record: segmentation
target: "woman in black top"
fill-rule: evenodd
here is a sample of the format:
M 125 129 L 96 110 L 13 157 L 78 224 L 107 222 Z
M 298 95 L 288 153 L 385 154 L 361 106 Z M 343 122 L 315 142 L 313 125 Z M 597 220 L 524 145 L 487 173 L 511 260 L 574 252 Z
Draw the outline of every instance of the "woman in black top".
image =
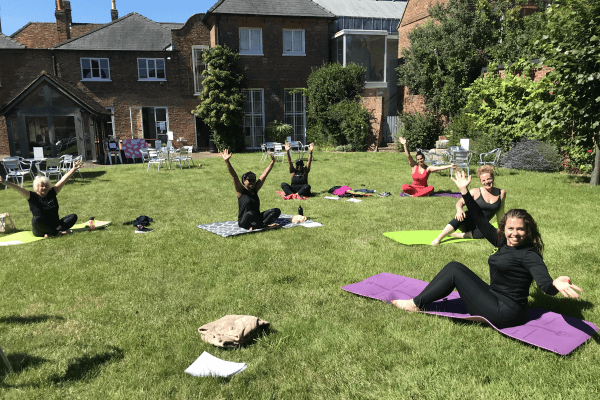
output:
M 475 188 L 470 190 L 471 195 L 477 202 L 489 222 L 495 215 L 497 221 L 500 222 L 504 215 L 504 207 L 506 196 L 505 190 L 494 187 L 495 177 L 493 166 L 485 165 L 478 168 L 477 173 L 481 184 L 481 188 Z M 437 245 L 448 234 L 458 238 L 470 238 L 479 239 L 483 238 L 483 234 L 476 226 L 468 211 L 463 211 L 464 200 L 460 199 L 456 204 L 456 217 L 449 222 L 436 239 L 431 242 L 431 245 Z M 459 228 L 462 232 L 454 232 Z
M 9 182 L 4 182 L 0 174 L 0 182 L 18 191 L 29 202 L 29 206 L 32 213 L 32 230 L 35 237 L 43 237 L 54 236 L 60 233 L 65 234 L 70 232 L 70 228 L 77 222 L 77 215 L 73 214 L 69 214 L 61 219 L 58 214 L 59 208 L 58 202 L 56 196 L 73 173 L 80 169 L 83 165 L 82 161 L 77 161 L 69 171 L 53 186 L 48 178 L 39 176 L 34 179 L 33 186 L 34 191 L 31 192 L 19 186 Z
M 281 212 L 277 207 L 260 213 L 260 200 L 257 193 L 263 185 L 269 173 L 273 167 L 275 160 L 274 155 L 270 152 L 271 161 L 260 177 L 257 181 L 254 173 L 250 171 L 245 173 L 242 177 L 243 185 L 240 181 L 235 171 L 229 161 L 232 155 L 226 148 L 223 153 L 223 158 L 233 179 L 238 201 L 239 210 L 238 215 L 238 223 L 239 227 L 249 230 L 267 228 L 276 228 L 280 226 L 275 223 Z
M 312 152 L 314 148 L 314 143 L 309 144 L 309 158 L 306 167 L 304 167 L 304 163 L 302 159 L 298 159 L 295 163 L 295 167 L 293 166 L 290 155 L 291 145 L 286 142 L 285 148 L 287 155 L 288 165 L 291 176 L 291 185 L 284 182 L 280 185 L 286 196 L 296 193 L 301 196 L 308 197 L 311 195 L 311 186 L 307 183 L 307 178 L 310 171 L 312 159 Z
M 468 313 L 474 316 L 482 316 L 499 328 L 503 328 L 522 324 L 525 316 L 529 291 L 532 280 L 547 294 L 552 296 L 560 292 L 566 297 L 579 298 L 577 291 L 583 291 L 578 286 L 571 284 L 570 277 L 562 276 L 552 280 L 541 255 L 543 248 L 543 243 L 535 222 L 525 210 L 513 209 L 507 212 L 501 221 L 497 230 L 489 223 L 467 189 L 472 177 L 465 178 L 464 172 L 458 172 L 453 180 L 459 188 L 474 221 L 487 240 L 498 249 L 488 260 L 490 271 L 490 285 L 486 283 L 463 264 L 456 262 L 451 262 L 445 266 L 418 296 L 409 300 L 394 300 L 391 304 L 408 311 L 418 311 L 427 304 L 448 296 L 456 287 Z

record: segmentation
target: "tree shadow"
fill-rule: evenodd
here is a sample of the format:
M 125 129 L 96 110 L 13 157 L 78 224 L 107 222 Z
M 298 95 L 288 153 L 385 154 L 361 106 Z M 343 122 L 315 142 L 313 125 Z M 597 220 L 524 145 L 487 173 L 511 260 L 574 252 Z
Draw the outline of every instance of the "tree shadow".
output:
M 93 355 L 87 354 L 71 360 L 67 369 L 62 376 L 56 376 L 50 379 L 54 383 L 69 383 L 77 381 L 93 379 L 99 374 L 100 368 L 103 365 L 113 361 L 118 361 L 124 358 L 124 354 L 122 350 L 116 347 L 111 346 L 109 350 L 103 353 Z
M 567 177 L 570 183 L 575 184 L 589 184 L 591 181 L 591 176 L 575 175 L 567 175 Z
M 42 315 L 22 316 L 14 315 L 12 316 L 4 317 L 0 318 L 0 323 L 14 324 L 18 324 L 25 325 L 29 324 L 45 322 L 50 320 L 54 320 L 59 321 L 65 319 L 61 316 L 46 315 Z
M 34 367 L 43 363 L 47 361 L 47 359 L 40 357 L 34 356 L 24 353 L 13 353 L 11 354 L 7 354 L 6 356 L 10 363 L 12 367 L 14 373 L 19 373 L 31 367 Z M 4 363 L 0 362 L 0 378 L 4 379 L 8 374 L 8 369 Z

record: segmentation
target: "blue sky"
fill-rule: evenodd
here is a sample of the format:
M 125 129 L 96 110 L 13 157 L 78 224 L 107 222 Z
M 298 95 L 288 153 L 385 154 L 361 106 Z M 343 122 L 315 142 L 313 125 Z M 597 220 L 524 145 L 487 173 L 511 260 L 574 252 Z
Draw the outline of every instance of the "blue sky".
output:
M 157 22 L 170 22 L 185 23 L 188 18 L 197 13 L 204 13 L 219 0 L 116 0 L 116 7 L 120 17 L 134 11 Z M 9 36 L 29 22 L 56 22 L 54 15 L 56 0 L 0 0 L 0 13 L 2 33 Z M 111 0 L 71 0 L 72 22 L 93 23 L 110 23 Z

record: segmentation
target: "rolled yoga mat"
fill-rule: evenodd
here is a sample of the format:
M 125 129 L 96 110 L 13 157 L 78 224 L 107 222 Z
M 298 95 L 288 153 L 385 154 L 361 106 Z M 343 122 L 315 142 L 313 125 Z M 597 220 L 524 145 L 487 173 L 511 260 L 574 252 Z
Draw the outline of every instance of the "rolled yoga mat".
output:
M 527 310 L 527 323 L 518 326 L 499 329 L 481 316 L 473 316 L 467 313 L 458 293 L 454 291 L 444 299 L 428 304 L 422 312 L 452 318 L 464 319 L 487 323 L 502 334 L 524 342 L 566 356 L 598 332 L 598 327 L 590 322 L 537 308 Z M 416 279 L 388 273 L 380 273 L 357 283 L 343 286 L 342 289 L 355 294 L 388 302 L 397 299 L 405 300 L 414 298 L 427 286 L 427 282 Z
M 0 237 L 0 246 L 16 245 L 20 244 L 29 243 L 45 239 L 42 237 L 38 237 L 34 236 L 32 231 L 22 231 L 19 232 Z M 77 232 L 90 231 L 89 226 L 89 220 L 84 223 L 75 224 L 71 229 L 73 232 Z M 96 229 L 101 229 L 111 224 L 111 221 L 95 221 L 95 225 Z

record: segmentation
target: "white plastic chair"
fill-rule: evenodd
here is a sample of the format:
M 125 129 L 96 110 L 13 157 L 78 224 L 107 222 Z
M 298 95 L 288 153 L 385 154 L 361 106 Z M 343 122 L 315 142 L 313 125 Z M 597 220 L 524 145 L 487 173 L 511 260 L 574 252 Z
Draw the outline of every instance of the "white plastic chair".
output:
M 6 171 L 6 180 L 14 180 L 16 184 L 20 184 L 21 188 L 23 188 L 24 176 L 29 175 L 29 172 L 21 170 L 21 163 L 17 157 L 9 157 L 2 160 L 2 164 L 3 164 Z M 5 186 L 5 190 L 8 188 Z
M 123 164 L 122 159 L 121 152 L 116 142 L 109 142 L 107 145 L 106 150 L 109 155 L 110 164 L 112 165 L 112 158 L 114 155 L 115 159 L 115 165 L 118 157 L 120 161 L 121 164 Z
M 265 143 L 261 144 L 261 149 L 262 153 L 261 158 L 261 162 L 267 159 L 268 155 L 268 151 Z
M 158 166 L 158 172 L 160 169 L 160 167 L 162 163 L 166 162 L 163 152 L 155 149 L 149 148 L 148 149 L 148 164 L 147 173 L 149 170 L 149 168 L 151 164 L 157 164 Z
M 22 157 L 14 157 L 19 160 L 21 168 L 23 171 L 29 173 L 33 180 L 35 177 L 33 170 L 33 162 L 27 161 Z
M 452 153 L 450 162 L 456 165 L 460 169 L 466 169 L 467 176 L 470 176 L 470 169 L 469 167 L 472 156 L 472 152 L 465 150 L 460 150 Z M 451 169 L 451 178 L 453 175 L 453 169 Z
M 495 167 L 498 167 L 501 154 L 501 148 L 497 148 L 485 153 L 480 153 L 480 159 L 478 163 L 478 165 L 491 165 Z
M 50 178 L 54 175 L 56 175 L 58 180 L 62 178 L 62 174 L 61 167 L 62 162 L 61 158 L 48 158 L 45 162 L 45 169 L 40 169 L 39 172 L 44 176 Z
M 274 149 L 273 153 L 275 157 L 275 158 L 280 157 L 281 157 L 283 164 L 285 153 L 283 150 L 283 145 L 280 143 L 274 143 Z
M 192 155 L 192 146 L 183 146 L 179 151 L 179 156 L 180 162 L 185 161 L 188 166 L 188 168 L 191 168 L 189 161 L 192 161 L 192 165 L 193 164 Z
M 155 140 L 155 149 L 159 150 L 160 149 L 162 148 L 162 141 L 160 140 Z
M 71 155 L 64 155 L 60 157 L 62 161 L 61 167 L 61 171 L 65 174 L 71 169 L 72 169 L 74 163 L 78 161 L 82 161 L 83 157 L 81 156 L 75 157 L 75 158 Z M 85 181 L 82 175 L 80 170 L 76 171 L 78 172 L 82 180 Z

